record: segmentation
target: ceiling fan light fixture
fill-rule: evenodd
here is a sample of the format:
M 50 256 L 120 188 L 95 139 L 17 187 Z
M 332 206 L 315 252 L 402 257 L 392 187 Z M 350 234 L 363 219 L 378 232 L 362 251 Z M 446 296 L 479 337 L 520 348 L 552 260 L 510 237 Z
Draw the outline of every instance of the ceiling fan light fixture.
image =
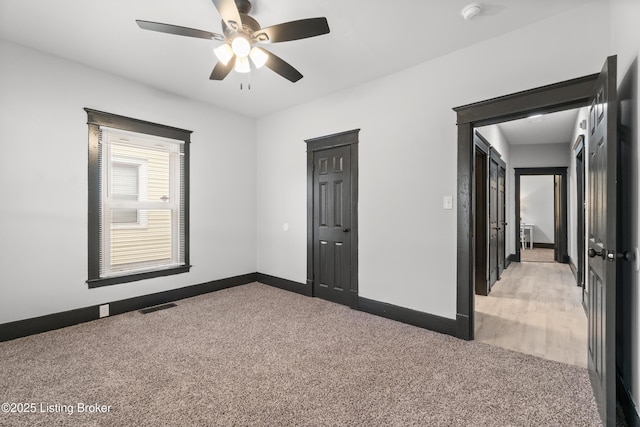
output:
M 214 53 L 220 62 L 227 65 L 234 55 L 232 48 L 226 43 L 221 45 L 214 49 Z
M 252 48 L 249 55 L 254 64 L 257 69 L 261 68 L 265 64 L 268 59 L 268 56 L 262 49 L 255 47 L 253 48 Z
M 234 70 L 239 73 L 249 73 L 251 70 L 250 66 L 249 59 L 247 56 L 241 57 L 243 56 L 238 56 L 235 63 Z
M 239 35 L 234 38 L 231 44 L 232 51 L 239 57 L 247 57 L 249 54 L 251 49 L 251 45 L 249 41 L 243 36 Z

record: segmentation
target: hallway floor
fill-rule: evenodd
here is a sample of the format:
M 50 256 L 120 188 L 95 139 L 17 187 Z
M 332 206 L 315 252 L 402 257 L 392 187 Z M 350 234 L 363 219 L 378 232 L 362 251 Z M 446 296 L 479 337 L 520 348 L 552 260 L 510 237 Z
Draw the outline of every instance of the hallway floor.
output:
M 550 249 L 536 247 L 532 249 L 524 249 L 520 250 L 521 262 L 555 262 L 554 257 L 554 249 Z
M 582 290 L 576 284 L 574 276 L 567 264 L 539 262 L 513 262 L 504 272 L 501 279 L 494 285 L 489 296 L 475 296 L 475 303 L 475 340 L 547 359 L 587 368 L 587 318 L 581 302 Z

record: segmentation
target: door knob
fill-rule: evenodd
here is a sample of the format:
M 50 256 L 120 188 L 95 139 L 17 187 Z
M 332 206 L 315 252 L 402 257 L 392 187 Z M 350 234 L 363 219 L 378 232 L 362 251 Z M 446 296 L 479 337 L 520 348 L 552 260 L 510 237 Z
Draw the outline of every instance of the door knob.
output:
M 615 254 L 617 258 L 621 258 L 622 260 L 630 262 L 635 260 L 635 258 L 634 254 L 628 251 L 624 251 L 620 253 Z
M 345 233 L 347 233 L 351 230 L 348 228 L 343 228 L 343 230 L 341 230 Z
M 604 250 L 596 251 L 592 248 L 589 248 L 588 251 L 588 256 L 591 258 L 595 258 L 593 257 L 599 256 L 604 259 L 606 256 L 606 251 Z

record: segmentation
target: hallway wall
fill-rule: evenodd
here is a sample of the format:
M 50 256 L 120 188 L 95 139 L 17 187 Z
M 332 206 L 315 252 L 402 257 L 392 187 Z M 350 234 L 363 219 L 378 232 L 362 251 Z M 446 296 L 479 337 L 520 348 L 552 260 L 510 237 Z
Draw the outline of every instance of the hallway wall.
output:
M 555 244 L 555 218 L 554 199 L 554 176 L 550 175 L 542 175 L 538 176 L 520 176 L 520 207 L 521 223 L 534 224 L 533 237 L 534 243 L 542 243 Z

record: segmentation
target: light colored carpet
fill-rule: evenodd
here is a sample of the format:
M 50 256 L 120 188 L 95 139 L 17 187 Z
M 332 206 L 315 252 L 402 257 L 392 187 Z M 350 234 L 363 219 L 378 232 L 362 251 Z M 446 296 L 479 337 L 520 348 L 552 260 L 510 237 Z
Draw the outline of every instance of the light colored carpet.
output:
M 364 313 L 318 299 L 309 298 L 259 284 L 249 284 L 177 302 L 177 307 L 144 315 L 134 312 L 0 344 L 0 402 L 40 403 L 67 405 L 76 410 L 78 403 L 111 405 L 108 414 L 66 413 L 0 413 L 0 425 L 21 426 L 84 425 L 115 426 L 212 425 L 303 426 L 593 426 L 600 425 L 586 369 L 542 359 L 477 342 L 468 342 Z

